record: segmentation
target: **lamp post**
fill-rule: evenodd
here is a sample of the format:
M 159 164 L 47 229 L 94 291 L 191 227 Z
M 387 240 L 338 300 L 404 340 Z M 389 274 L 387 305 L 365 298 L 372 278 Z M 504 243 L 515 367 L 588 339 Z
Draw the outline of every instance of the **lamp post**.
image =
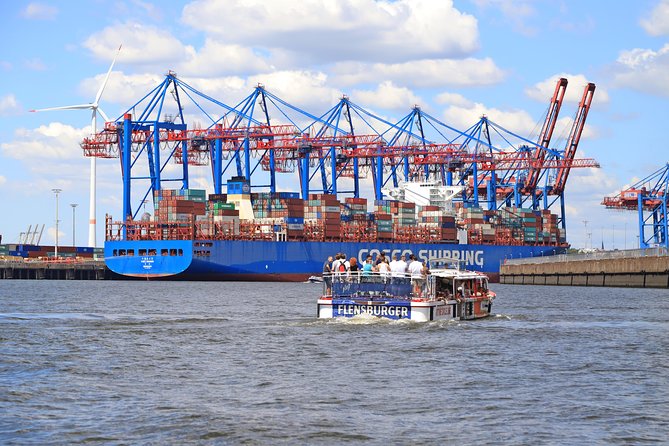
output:
M 55 254 L 56 260 L 58 257 L 58 236 L 59 228 L 58 207 L 58 199 L 59 193 L 63 190 L 61 189 L 55 188 L 51 190 L 55 193 L 56 203 L 56 224 L 55 245 Z
M 69 204 L 72 208 L 73 215 L 72 222 L 72 236 L 73 234 L 72 242 L 72 246 L 76 248 L 75 227 L 76 227 L 75 222 L 75 208 L 79 205 L 75 203 Z

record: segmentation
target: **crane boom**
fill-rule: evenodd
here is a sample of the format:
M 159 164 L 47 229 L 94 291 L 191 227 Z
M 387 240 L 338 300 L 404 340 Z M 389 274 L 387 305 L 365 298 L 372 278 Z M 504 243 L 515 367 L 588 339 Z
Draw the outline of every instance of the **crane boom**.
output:
M 591 105 L 595 90 L 595 83 L 588 83 L 585 88 L 567 141 L 564 158 L 568 164 L 558 170 L 553 193 L 561 194 L 564 191 L 569 173 L 571 168 L 569 163 L 574 160 L 575 156 L 585 124 L 588 113 Z
M 549 146 L 555 127 L 566 90 L 568 82 L 567 78 L 561 78 L 557 81 L 554 93 L 552 97 L 548 112 L 538 139 L 538 145 L 534 152 L 535 166 L 530 169 L 528 175 L 524 189 L 527 193 L 535 190 L 539 181 L 543 167 L 543 162 L 546 156 L 546 150 Z

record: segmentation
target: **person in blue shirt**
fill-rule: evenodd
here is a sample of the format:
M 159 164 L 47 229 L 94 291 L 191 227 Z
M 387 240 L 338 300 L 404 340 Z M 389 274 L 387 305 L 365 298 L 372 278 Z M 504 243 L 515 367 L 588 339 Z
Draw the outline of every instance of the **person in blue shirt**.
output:
M 365 276 L 371 276 L 374 270 L 374 268 L 372 262 L 372 257 L 368 255 L 362 267 L 362 275 Z

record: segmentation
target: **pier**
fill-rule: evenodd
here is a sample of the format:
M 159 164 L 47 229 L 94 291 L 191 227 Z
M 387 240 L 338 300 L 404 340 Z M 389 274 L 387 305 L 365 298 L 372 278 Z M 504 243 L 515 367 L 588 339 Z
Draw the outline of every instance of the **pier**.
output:
M 106 267 L 104 260 L 83 259 L 35 260 L 25 260 L 20 259 L 0 259 L 0 279 L 33 279 L 56 280 L 98 280 L 111 279 L 113 275 Z
M 507 260 L 500 268 L 500 283 L 507 284 L 528 285 L 590 286 L 601 287 L 605 286 L 616 287 L 647 288 L 669 288 L 669 252 L 665 247 L 619 251 L 606 251 L 583 254 L 569 254 L 545 257 Z

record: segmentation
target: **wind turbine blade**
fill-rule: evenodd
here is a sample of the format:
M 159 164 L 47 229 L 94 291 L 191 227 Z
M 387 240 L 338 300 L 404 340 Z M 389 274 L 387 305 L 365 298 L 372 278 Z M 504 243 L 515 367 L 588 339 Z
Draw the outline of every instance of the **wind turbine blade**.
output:
M 33 110 L 30 110 L 30 112 L 41 112 L 45 111 L 62 110 L 72 110 L 89 109 L 93 108 L 93 104 L 77 104 L 79 105 L 74 105 L 57 107 L 53 107 Z
M 103 82 L 99 90 L 96 95 L 95 100 L 93 103 L 96 105 L 98 104 L 104 90 L 108 81 L 109 77 L 114 65 L 115 61 L 119 54 L 121 49 L 122 45 L 120 45 L 114 58 L 110 66 Z
M 110 119 L 108 117 L 100 107 L 98 107 L 97 110 L 101 116 L 104 120 L 106 122 L 110 122 Z

